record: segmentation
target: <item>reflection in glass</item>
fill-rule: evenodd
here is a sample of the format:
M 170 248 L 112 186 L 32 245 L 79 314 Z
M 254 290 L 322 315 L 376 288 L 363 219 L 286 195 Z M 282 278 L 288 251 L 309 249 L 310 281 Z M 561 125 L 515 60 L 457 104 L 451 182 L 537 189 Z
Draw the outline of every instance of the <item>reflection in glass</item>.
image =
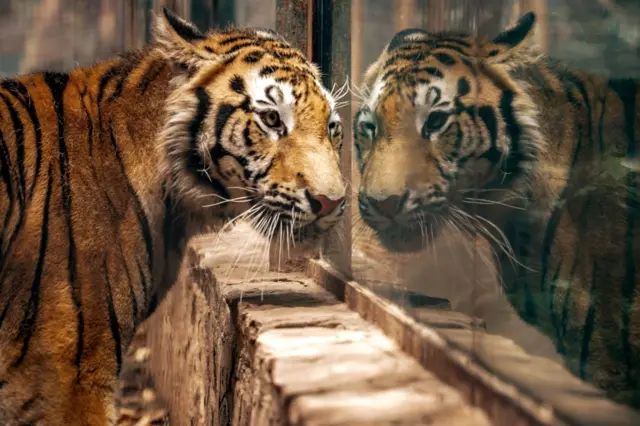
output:
M 611 399 L 639 407 L 640 403 L 640 300 L 636 286 L 640 283 L 640 241 L 635 230 L 640 224 L 636 175 L 639 165 L 635 146 L 640 139 L 640 85 L 632 77 L 638 61 L 638 41 L 627 31 L 627 40 L 635 43 L 635 57 L 626 74 L 619 69 L 604 74 L 601 67 L 581 66 L 579 54 L 570 61 L 542 54 L 539 48 L 548 42 L 535 27 L 549 18 L 522 10 L 519 20 L 495 36 L 480 37 L 482 17 L 492 16 L 492 9 L 479 7 L 472 13 L 459 6 L 440 17 L 466 16 L 473 25 L 449 25 L 471 36 L 433 30 L 428 18 L 421 28 L 398 31 L 371 62 L 354 92 L 359 101 L 354 118 L 354 154 L 360 174 L 358 191 L 353 200 L 360 212 L 354 223 L 353 268 L 355 278 L 403 304 L 420 318 L 420 307 L 450 308 L 485 319 L 488 332 L 506 335 L 531 353 L 561 361 L 574 375 L 606 391 Z M 398 298 L 396 288 L 406 287 L 410 291 Z M 551 52 L 562 57 L 563 51 L 556 46 Z

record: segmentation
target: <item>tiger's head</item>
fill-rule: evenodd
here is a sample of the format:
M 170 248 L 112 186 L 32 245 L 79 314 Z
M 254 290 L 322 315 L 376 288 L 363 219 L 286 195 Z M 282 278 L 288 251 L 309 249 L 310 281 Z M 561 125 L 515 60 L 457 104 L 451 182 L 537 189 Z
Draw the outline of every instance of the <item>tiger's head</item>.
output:
M 261 231 L 273 234 L 283 224 L 293 238 L 303 239 L 318 235 L 332 227 L 344 212 L 345 185 L 339 166 L 339 154 L 343 138 L 341 120 L 337 112 L 336 102 L 321 83 L 319 71 L 275 32 L 263 29 L 231 29 L 219 32 L 202 33 L 193 25 L 165 9 L 157 21 L 155 33 L 158 51 L 168 60 L 174 72 L 166 108 L 167 114 L 162 136 L 172 194 L 192 213 L 205 210 L 228 216 L 244 215 Z
M 492 198 L 498 203 L 502 188 L 523 190 L 540 146 L 536 120 L 536 108 L 524 89 L 509 74 L 526 61 L 535 60 L 523 43 L 534 25 L 534 13 L 527 13 L 513 26 L 490 41 L 452 34 L 433 34 L 420 30 L 404 30 L 395 35 L 378 59 L 367 70 L 364 82 L 370 90 L 354 118 L 354 135 L 356 154 L 361 174 L 359 193 L 359 210 L 364 221 L 377 232 L 383 245 L 394 251 L 410 251 L 422 249 L 428 238 L 432 238 L 442 225 L 456 223 L 461 228 L 473 221 L 467 212 L 473 189 L 481 187 L 481 198 Z

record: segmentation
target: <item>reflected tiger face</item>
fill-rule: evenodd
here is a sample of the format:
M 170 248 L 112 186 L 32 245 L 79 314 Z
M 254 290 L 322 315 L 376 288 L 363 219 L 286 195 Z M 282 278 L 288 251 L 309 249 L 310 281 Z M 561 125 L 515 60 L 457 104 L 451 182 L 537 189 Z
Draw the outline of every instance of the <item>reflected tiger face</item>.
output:
M 508 78 L 509 60 L 533 25 L 533 15 L 527 15 L 512 29 L 506 31 L 490 42 L 446 34 L 430 34 L 420 30 L 405 30 L 396 35 L 366 74 L 365 83 L 372 89 L 354 119 L 355 150 L 361 173 L 361 183 L 358 199 L 360 212 L 364 221 L 377 232 L 383 244 L 392 251 L 418 250 L 445 224 L 454 221 L 463 228 L 470 220 L 465 201 L 476 187 L 484 189 L 513 186 L 527 173 L 528 165 L 535 158 L 535 149 L 531 141 L 536 138 L 535 110 L 525 92 Z

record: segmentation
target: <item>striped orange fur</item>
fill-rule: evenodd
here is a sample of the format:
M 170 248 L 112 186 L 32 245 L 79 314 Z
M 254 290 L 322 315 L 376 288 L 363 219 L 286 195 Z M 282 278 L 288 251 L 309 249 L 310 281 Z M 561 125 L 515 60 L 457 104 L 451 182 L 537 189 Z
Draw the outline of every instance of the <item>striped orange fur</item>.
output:
M 343 136 L 334 98 L 322 87 L 317 69 L 275 32 L 258 29 L 233 29 L 205 34 L 165 9 L 155 28 L 156 44 L 70 73 L 44 72 L 0 80 L 0 376 L 0 424 L 77 425 L 114 424 L 113 393 L 122 358 L 137 326 L 152 310 L 175 278 L 185 244 L 193 234 L 205 231 L 216 218 L 244 214 L 269 237 L 277 228 L 300 240 L 315 239 L 335 224 L 343 212 L 344 185 L 339 168 L 339 151 Z

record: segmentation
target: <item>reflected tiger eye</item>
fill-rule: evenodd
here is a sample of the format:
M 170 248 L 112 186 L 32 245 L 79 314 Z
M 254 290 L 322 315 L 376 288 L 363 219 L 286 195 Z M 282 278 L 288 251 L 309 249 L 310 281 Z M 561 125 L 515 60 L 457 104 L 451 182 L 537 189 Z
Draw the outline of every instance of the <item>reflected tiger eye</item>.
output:
M 278 128 L 281 126 L 281 122 L 280 117 L 277 111 L 273 110 L 269 110 L 262 113 L 261 114 L 261 118 L 264 123 L 268 126 L 274 128 Z

